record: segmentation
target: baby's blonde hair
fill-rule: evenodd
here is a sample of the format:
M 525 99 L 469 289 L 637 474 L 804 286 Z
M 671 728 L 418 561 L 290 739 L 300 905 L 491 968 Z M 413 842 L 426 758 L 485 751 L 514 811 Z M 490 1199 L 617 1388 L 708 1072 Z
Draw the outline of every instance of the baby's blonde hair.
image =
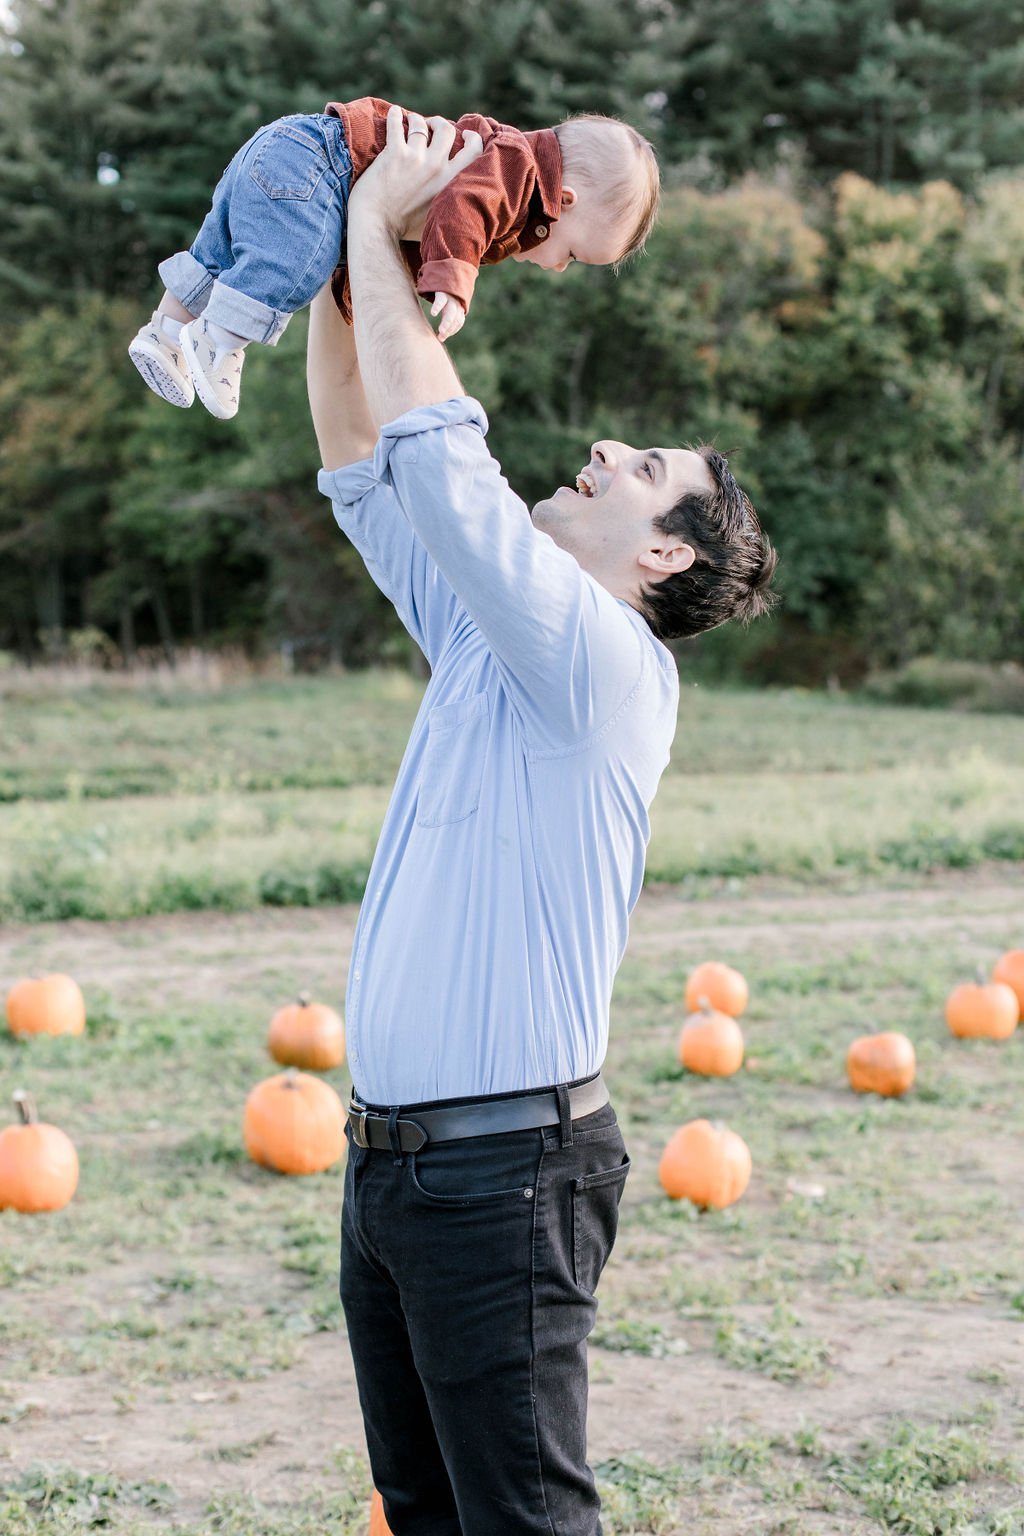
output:
M 579 114 L 565 120 L 554 128 L 563 161 L 563 180 L 576 189 L 585 188 L 594 192 L 611 225 L 628 224 L 630 232 L 614 265 L 615 269 L 629 256 L 642 250 L 657 219 L 660 196 L 660 176 L 654 148 L 640 133 L 616 118 L 595 114 Z

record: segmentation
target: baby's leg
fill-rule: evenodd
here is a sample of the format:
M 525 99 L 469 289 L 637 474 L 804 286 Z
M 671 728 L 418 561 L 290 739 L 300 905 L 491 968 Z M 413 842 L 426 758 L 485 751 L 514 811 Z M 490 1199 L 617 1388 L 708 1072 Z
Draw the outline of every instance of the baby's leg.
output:
M 259 130 L 237 150 L 222 174 L 214 190 L 210 207 L 190 247 L 174 254 L 160 263 L 158 270 L 166 288 L 159 306 L 159 312 L 185 324 L 205 311 L 215 279 L 233 264 L 230 217 L 232 200 L 241 165 L 251 147 L 268 129 Z
M 158 306 L 157 312 L 168 317 L 173 321 L 181 323 L 188 323 L 195 316 L 166 288 Z
M 148 322 L 144 323 L 129 345 L 129 356 L 150 389 L 166 401 L 176 406 L 186 408 L 193 403 L 195 389 L 181 342 L 182 325 L 193 317 L 171 293 L 165 292 L 160 304 Z
M 280 119 L 252 139 L 237 169 L 230 202 L 231 263 L 225 263 L 212 288 L 203 319 L 241 338 L 275 346 L 294 312 L 304 307 L 329 279 L 338 262 L 345 226 L 345 211 L 351 178 L 351 163 L 340 120 L 321 114 Z
M 198 317 L 206 306 L 217 274 L 233 260 L 227 216 L 236 164 L 248 146 L 243 146 L 224 172 L 214 192 L 211 207 L 190 249 L 178 252 L 161 263 L 159 270 L 166 289 L 152 318 L 142 326 L 129 347 L 129 356 L 150 388 L 168 402 L 183 408 L 192 405 L 196 390 L 181 333 L 184 326 Z

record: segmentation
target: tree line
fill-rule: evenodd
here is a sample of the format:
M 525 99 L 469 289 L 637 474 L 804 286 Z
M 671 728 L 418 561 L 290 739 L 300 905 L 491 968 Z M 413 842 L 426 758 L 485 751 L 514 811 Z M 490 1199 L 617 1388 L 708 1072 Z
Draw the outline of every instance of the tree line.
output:
M 620 274 L 579 268 L 559 277 L 509 263 L 483 273 L 466 329 L 451 347 L 466 386 L 488 406 L 493 450 L 528 500 L 572 475 L 596 436 L 669 443 L 711 439 L 728 452 L 782 554 L 783 611 L 772 622 L 707 638 L 703 648 L 725 672 L 816 681 L 934 654 L 993 661 L 1024 655 L 1024 453 L 1024 3 L 981 8 L 962 0 L 576 0 L 397 4 L 392 0 L 180 0 L 16 0 L 0 48 L 0 646 L 30 657 L 87 628 L 129 658 L 138 646 L 230 643 L 358 664 L 406 654 L 394 620 L 315 491 L 316 451 L 305 405 L 301 316 L 275 350 L 250 348 L 244 409 L 232 423 L 174 410 L 145 391 L 125 351 L 157 295 L 156 261 L 191 240 L 224 162 L 249 132 L 275 116 L 370 92 L 454 116 L 471 108 L 533 128 L 577 110 L 609 111 L 632 122 L 657 144 L 666 188 L 664 215 L 645 255 Z

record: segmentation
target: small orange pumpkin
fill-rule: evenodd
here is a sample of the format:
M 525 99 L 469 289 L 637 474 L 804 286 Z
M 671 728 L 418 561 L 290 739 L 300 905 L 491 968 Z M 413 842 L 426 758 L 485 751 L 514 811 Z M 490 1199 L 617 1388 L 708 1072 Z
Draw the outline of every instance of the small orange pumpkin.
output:
M 992 973 L 992 980 L 1010 986 L 1018 998 L 1020 1017 L 1024 1019 L 1024 948 L 1005 952 L 997 962 Z
M 321 1079 L 290 1069 L 258 1084 L 247 1097 L 244 1115 L 244 1140 L 249 1156 L 260 1165 L 288 1174 L 309 1174 L 324 1171 L 340 1159 L 344 1150 L 345 1113 L 335 1089 Z
M 729 1076 L 737 1072 L 743 1063 L 744 1045 L 742 1032 L 734 1018 L 725 1013 L 713 1010 L 707 998 L 702 996 L 700 1010 L 692 1014 L 684 1023 L 679 1040 L 679 1055 L 682 1065 L 694 1073 L 713 1076 Z
M 85 1004 L 79 985 L 68 975 L 56 973 L 39 978 L 22 978 L 11 988 L 6 1000 L 6 1013 L 11 1032 L 21 1035 L 47 1034 L 52 1035 L 70 1034 L 79 1035 L 84 1032 L 86 1017 Z
M 1014 989 L 1002 981 L 987 982 L 980 980 L 976 983 L 963 983 L 954 988 L 946 1003 L 946 1021 L 952 1034 L 960 1038 L 988 1038 L 1000 1040 L 1008 1038 L 1016 1029 L 1020 1016 L 1020 1005 Z
M 743 975 L 732 967 L 716 961 L 708 961 L 700 964 L 689 974 L 684 997 L 688 1013 L 696 1012 L 705 998 L 713 1009 L 737 1018 L 745 1011 L 749 1000 L 748 985 Z
M 857 1038 L 848 1049 L 847 1070 L 852 1088 L 858 1092 L 872 1092 L 889 1097 L 900 1096 L 908 1090 L 914 1081 L 916 1069 L 916 1058 L 914 1046 L 907 1036 L 899 1032 L 883 1032 Z
M 663 1152 L 659 1164 L 659 1180 L 672 1199 L 688 1199 L 698 1207 L 722 1209 L 736 1202 L 746 1190 L 752 1173 L 751 1154 L 743 1139 L 724 1125 L 714 1124 L 706 1119 L 697 1119 L 683 1125 L 673 1134 Z
M 73 1198 L 79 1179 L 79 1165 L 75 1147 L 65 1132 L 55 1126 L 39 1122 L 35 1104 L 30 1094 L 20 1088 L 12 1095 L 22 1123 L 6 1127 L 0 1134 L 0 1209 L 10 1208 L 27 1214 L 62 1209 Z
M 293 1066 L 308 1071 L 325 1071 L 339 1066 L 345 1058 L 344 1026 L 340 1017 L 330 1006 L 312 1002 L 309 993 L 300 993 L 296 1002 L 277 1011 L 271 1021 L 268 1038 L 268 1050 L 274 1060 L 285 1066 Z
M 393 1536 L 385 1516 L 382 1498 L 378 1490 L 374 1488 L 372 1492 L 370 1514 L 370 1519 L 367 1536 Z

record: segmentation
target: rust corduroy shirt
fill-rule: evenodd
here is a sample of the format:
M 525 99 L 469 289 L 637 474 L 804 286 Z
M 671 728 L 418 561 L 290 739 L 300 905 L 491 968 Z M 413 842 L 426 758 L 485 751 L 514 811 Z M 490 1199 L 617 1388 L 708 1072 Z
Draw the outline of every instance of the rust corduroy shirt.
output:
M 402 242 L 403 255 L 421 296 L 431 299 L 437 290 L 453 295 L 468 312 L 480 264 L 496 264 L 514 253 L 529 250 L 546 241 L 561 209 L 562 163 L 557 137 L 551 128 L 527 132 L 471 112 L 457 119 L 453 155 L 462 147 L 464 131 L 475 130 L 483 139 L 483 153 L 467 167 L 433 200 L 419 242 Z M 352 161 L 354 183 L 386 145 L 386 116 L 392 104 L 373 96 L 346 102 L 328 102 L 325 113 L 341 118 Z M 351 297 L 346 268 L 342 262 L 331 284 L 337 303 L 348 321 L 351 317 Z

